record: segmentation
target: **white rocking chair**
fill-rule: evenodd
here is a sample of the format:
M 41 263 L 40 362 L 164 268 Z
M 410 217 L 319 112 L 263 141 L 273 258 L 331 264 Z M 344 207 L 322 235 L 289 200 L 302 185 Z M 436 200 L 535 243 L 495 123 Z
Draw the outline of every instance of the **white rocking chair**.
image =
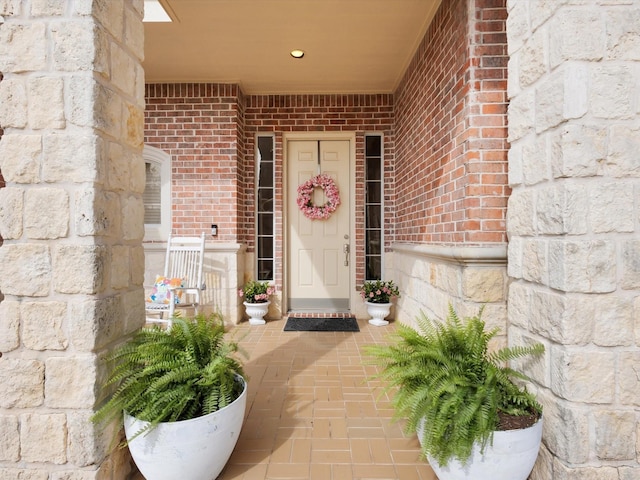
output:
M 169 237 L 167 241 L 167 248 L 163 275 L 165 279 L 178 279 L 179 285 L 166 287 L 166 295 L 163 301 L 153 301 L 152 296 L 146 299 L 145 305 L 146 313 L 146 321 L 166 324 L 171 327 L 176 308 L 194 308 L 197 315 L 201 299 L 201 293 L 206 287 L 203 277 L 203 267 L 205 243 L 205 237 L 204 233 L 199 237 Z M 180 299 L 179 303 L 176 302 L 176 297 Z M 156 279 L 156 289 L 158 284 Z

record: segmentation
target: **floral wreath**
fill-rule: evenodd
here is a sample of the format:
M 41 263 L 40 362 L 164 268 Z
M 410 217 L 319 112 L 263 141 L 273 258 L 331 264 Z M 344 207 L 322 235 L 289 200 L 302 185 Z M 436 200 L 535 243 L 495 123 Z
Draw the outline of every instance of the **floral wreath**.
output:
M 297 193 L 298 193 L 297 204 L 300 209 L 306 217 L 313 220 L 318 219 L 324 220 L 329 218 L 331 214 L 335 211 L 340 203 L 340 197 L 338 188 L 332 178 L 326 174 L 321 174 L 313 177 L 304 183 L 298 186 Z M 313 192 L 315 188 L 322 188 L 327 199 L 327 202 L 321 206 L 314 205 L 312 201 Z

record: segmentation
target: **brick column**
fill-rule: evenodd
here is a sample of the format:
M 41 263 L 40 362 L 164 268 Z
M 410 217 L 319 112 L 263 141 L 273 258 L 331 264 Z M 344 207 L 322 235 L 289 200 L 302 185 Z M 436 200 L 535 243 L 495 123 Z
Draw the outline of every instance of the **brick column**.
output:
M 538 382 L 540 396 L 545 408 L 544 446 L 532 479 L 610 479 L 629 480 L 640 477 L 638 454 L 640 447 L 640 381 L 637 373 L 640 365 L 640 224 L 639 220 L 640 180 L 640 118 L 638 102 L 640 91 L 640 57 L 636 40 L 640 34 L 640 8 L 633 2 L 547 2 L 512 0 L 508 1 L 509 81 L 510 108 L 509 113 L 509 184 L 514 188 L 508 207 L 509 261 L 508 272 L 511 279 L 509 297 L 510 342 L 523 338 L 546 343 L 547 350 L 544 363 L 531 372 Z
M 142 0 L 91 0 L 63 2 L 0 0 L 0 14 L 5 18 L 0 28 L 0 126 L 5 130 L 0 142 L 0 170 L 7 185 L 0 190 L 0 236 L 5 240 L 0 249 L 0 290 L 4 294 L 0 314 L 0 478 L 63 479 L 125 478 L 129 468 L 122 451 L 106 461 L 110 437 L 97 431 L 88 419 L 100 401 L 98 386 L 103 375 L 100 359 L 117 341 L 143 324 L 143 213 L 144 165 L 142 159 L 144 92 Z

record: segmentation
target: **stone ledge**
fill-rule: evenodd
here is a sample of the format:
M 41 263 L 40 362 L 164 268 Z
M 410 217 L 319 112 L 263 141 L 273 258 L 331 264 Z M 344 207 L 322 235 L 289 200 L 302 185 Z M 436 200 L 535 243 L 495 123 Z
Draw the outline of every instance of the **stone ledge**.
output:
M 507 262 L 507 245 L 503 244 L 494 246 L 467 246 L 461 247 L 441 245 L 412 244 L 404 243 L 393 243 L 390 248 L 394 252 L 434 259 L 444 262 L 466 266 L 506 266 Z

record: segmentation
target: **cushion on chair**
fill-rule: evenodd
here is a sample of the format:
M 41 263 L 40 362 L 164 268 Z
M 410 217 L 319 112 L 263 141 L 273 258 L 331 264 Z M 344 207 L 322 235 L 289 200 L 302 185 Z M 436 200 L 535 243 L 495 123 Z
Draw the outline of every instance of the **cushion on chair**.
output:
M 154 303 L 169 304 L 171 295 L 170 288 L 183 287 L 183 278 L 170 278 L 162 276 L 157 276 L 155 283 L 150 295 L 147 299 L 147 302 Z M 174 290 L 174 300 L 175 304 L 181 303 L 183 292 L 182 290 Z

